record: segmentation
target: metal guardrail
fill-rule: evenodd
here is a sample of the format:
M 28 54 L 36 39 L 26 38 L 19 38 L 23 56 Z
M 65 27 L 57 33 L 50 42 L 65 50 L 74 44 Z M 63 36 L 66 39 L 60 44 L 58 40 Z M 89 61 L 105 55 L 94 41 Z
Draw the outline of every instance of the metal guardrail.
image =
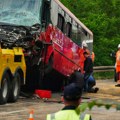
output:
M 103 72 L 110 71 L 114 71 L 115 67 L 116 66 L 97 66 L 93 67 L 94 72 Z

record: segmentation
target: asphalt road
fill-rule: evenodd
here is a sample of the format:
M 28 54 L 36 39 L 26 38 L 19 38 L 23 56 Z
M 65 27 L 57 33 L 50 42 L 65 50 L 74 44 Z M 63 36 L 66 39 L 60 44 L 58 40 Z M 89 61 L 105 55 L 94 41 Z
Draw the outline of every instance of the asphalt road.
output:
M 52 113 L 57 111 L 61 109 L 64 106 L 63 103 L 51 102 L 45 102 L 41 99 L 39 99 L 35 97 L 28 98 L 22 97 L 21 96 L 17 102 L 12 104 L 10 103 L 9 103 L 5 105 L 1 105 L 0 108 L 0 120 L 28 120 L 29 116 L 29 113 L 33 108 L 34 112 L 34 120 L 45 120 L 48 113 Z M 84 97 L 88 97 L 91 99 L 83 99 L 83 102 L 87 102 L 91 101 L 95 99 L 100 100 L 100 99 L 104 101 L 106 103 L 114 103 L 112 104 L 120 103 L 120 87 L 118 87 L 118 88 L 113 85 L 117 84 L 111 80 L 98 80 L 96 86 L 99 87 L 100 91 L 99 89 L 98 93 L 89 93 L 89 94 L 84 93 L 83 95 Z M 87 110 L 84 112 L 89 113 L 92 115 L 93 120 L 120 120 L 120 111 L 116 111 L 116 109 L 114 108 L 109 109 L 111 110 L 107 110 L 103 107 L 95 107 L 91 110 Z M 56 101 L 60 101 L 61 93 L 54 93 L 53 92 L 52 97 L 50 100 Z

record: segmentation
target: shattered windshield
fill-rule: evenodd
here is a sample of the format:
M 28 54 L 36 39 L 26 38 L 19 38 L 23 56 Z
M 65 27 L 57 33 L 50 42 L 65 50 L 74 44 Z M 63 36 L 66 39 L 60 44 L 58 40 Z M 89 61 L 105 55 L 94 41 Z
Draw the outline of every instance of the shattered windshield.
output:
M 41 24 L 41 13 L 40 15 L 42 6 L 42 0 L 0 0 L 0 22 L 11 24 L 20 25 L 27 26 L 31 26 L 37 23 Z

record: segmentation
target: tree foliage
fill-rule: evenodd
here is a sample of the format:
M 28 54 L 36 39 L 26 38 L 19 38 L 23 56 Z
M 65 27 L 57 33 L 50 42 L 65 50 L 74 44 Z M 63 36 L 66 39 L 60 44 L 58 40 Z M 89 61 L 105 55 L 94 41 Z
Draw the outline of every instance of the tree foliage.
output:
M 113 50 L 117 51 L 117 47 L 120 42 L 119 37 L 120 39 L 120 0 L 61 0 L 65 6 L 71 10 L 80 20 L 82 22 L 93 32 L 94 36 L 94 51 L 96 55 L 95 64 L 96 65 L 113 65 L 115 61 L 110 56 L 111 51 Z
M 91 110 L 94 106 L 101 107 L 105 107 L 108 111 L 110 108 L 114 108 L 119 111 L 120 109 L 120 104 L 116 103 L 117 104 L 107 103 L 103 102 L 105 101 L 99 100 L 92 100 L 94 101 L 86 102 L 82 103 L 79 107 L 77 111 L 78 113 L 83 112 L 87 109 Z

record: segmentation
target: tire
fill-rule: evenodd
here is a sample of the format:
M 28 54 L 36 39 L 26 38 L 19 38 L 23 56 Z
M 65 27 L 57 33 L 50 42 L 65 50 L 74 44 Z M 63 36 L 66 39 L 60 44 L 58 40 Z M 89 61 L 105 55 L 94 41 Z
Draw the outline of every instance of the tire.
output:
M 20 79 L 21 81 L 20 74 L 18 73 L 16 73 L 12 81 L 9 95 L 8 102 L 16 102 L 19 96 L 20 92 Z
M 9 87 L 10 77 L 8 73 L 5 73 L 2 78 L 2 80 L 0 92 L 0 105 L 5 104 L 6 104 L 8 99 L 9 93 Z

